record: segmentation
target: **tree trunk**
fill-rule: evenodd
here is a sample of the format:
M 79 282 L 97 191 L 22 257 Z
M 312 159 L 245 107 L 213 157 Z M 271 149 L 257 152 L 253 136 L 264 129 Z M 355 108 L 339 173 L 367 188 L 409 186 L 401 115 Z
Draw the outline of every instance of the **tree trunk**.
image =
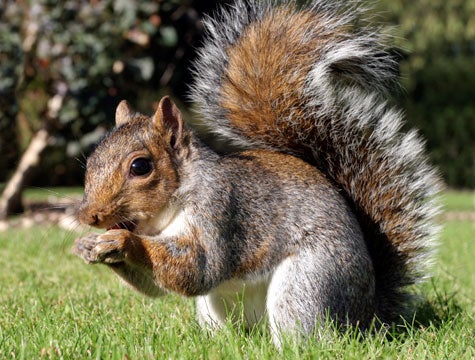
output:
M 22 193 L 24 188 L 28 183 L 33 174 L 35 169 L 40 165 L 41 155 L 48 145 L 54 138 L 52 131 L 54 127 L 53 125 L 63 104 L 66 95 L 68 90 L 67 86 L 64 82 L 59 82 L 56 87 L 57 93 L 48 101 L 48 109 L 45 115 L 44 123 L 44 127 L 35 134 L 26 150 L 22 156 L 19 164 L 12 177 L 8 182 L 4 190 L 0 199 L 0 220 L 4 220 L 10 215 L 22 212 L 23 208 L 22 199 Z
M 28 147 L 21 158 L 20 162 L 13 175 L 7 184 L 0 199 L 0 219 L 5 219 L 10 215 L 18 213 L 23 210 L 22 197 L 22 192 L 24 187 L 28 182 L 40 162 L 42 152 L 48 145 L 51 134 L 45 129 L 40 129 L 34 136 Z

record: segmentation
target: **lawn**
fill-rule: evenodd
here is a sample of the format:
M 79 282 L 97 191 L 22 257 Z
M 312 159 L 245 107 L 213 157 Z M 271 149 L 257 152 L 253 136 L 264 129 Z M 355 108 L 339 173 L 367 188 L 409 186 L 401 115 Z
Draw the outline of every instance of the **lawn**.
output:
M 328 336 L 318 343 L 314 341 L 304 346 L 286 343 L 281 353 L 274 348 L 264 327 L 247 332 L 235 325 L 212 336 L 200 330 L 196 323 L 192 300 L 172 295 L 155 300 L 143 297 L 123 286 L 105 266 L 88 266 L 69 252 L 76 233 L 52 226 L 10 230 L 0 233 L 0 358 L 31 359 L 35 358 L 158 359 L 270 359 L 278 358 L 375 359 L 473 359 L 475 355 L 475 225 L 468 220 L 449 220 L 444 224 L 439 251 L 433 271 L 433 278 L 422 286 L 420 293 L 426 300 L 422 302 L 415 319 L 409 319 L 407 324 L 386 332 L 377 332 L 364 335 L 353 329 L 341 334 L 328 330 Z M 451 193 L 447 194 L 445 201 L 450 211 L 473 211 L 473 193 Z

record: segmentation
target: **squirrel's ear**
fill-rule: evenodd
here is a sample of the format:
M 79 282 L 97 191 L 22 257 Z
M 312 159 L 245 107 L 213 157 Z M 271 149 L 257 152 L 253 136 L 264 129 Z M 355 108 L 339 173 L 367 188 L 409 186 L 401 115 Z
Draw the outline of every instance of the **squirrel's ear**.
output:
M 132 109 L 129 104 L 126 100 L 122 100 L 116 108 L 115 121 L 117 127 L 126 123 L 132 119 L 134 117 L 135 113 Z
M 174 103 L 167 95 L 161 99 L 157 109 L 153 118 L 153 120 L 156 126 L 163 129 L 166 133 L 171 135 L 170 140 L 170 144 L 172 148 L 176 148 L 182 144 L 183 130 L 183 121 L 181 113 L 177 106 Z

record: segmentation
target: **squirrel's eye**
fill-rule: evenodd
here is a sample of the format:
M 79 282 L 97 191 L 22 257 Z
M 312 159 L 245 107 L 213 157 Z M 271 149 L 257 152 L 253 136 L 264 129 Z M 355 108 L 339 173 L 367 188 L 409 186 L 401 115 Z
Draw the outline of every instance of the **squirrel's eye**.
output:
M 133 161 L 131 165 L 130 170 L 131 175 L 136 176 L 142 176 L 146 175 L 151 172 L 152 168 L 151 162 L 149 159 L 143 158 L 138 158 Z

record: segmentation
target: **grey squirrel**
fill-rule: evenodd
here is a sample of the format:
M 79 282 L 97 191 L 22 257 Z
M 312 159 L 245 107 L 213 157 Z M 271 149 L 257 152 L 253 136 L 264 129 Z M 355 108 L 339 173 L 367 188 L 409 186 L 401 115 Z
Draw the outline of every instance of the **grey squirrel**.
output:
M 232 7 L 222 9 L 215 19 L 206 19 L 207 38 L 193 67 L 195 80 L 190 93 L 204 124 L 223 141 L 239 148 L 222 154 L 203 143 L 184 121 L 176 105 L 165 96 L 152 117 L 134 112 L 124 100 L 117 108 L 115 129 L 104 138 L 87 161 L 85 194 L 77 215 L 83 224 L 108 229 L 105 233 L 77 238 L 73 251 L 88 263 L 105 263 L 134 289 L 153 297 L 169 292 L 196 297 L 198 320 L 204 327 L 220 327 L 239 305 L 249 326 L 266 316 L 277 345 L 280 333 L 312 334 L 328 314 L 337 323 L 367 328 L 375 318 L 384 323 L 395 322 L 411 302 L 407 287 L 424 278 L 437 230 L 433 220 L 438 208 L 434 195 L 440 190 L 439 176 L 423 154 L 423 145 L 415 131 L 401 133 L 402 114 L 386 103 L 387 94 L 394 81 L 394 62 L 385 50 L 383 36 L 373 26 L 361 23 L 358 10 L 341 1 L 317 0 L 299 6 L 295 1 L 237 0 Z

